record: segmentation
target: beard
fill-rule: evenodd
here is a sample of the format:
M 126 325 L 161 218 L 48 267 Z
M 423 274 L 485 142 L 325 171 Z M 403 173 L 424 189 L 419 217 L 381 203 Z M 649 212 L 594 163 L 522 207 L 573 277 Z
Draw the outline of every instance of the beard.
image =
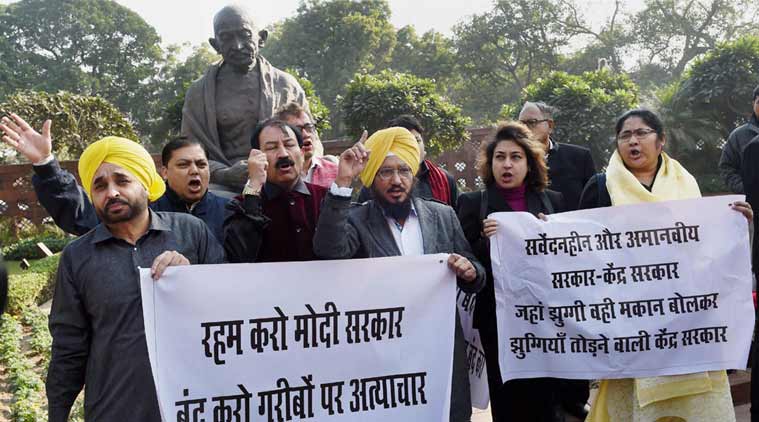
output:
M 132 220 L 147 209 L 147 196 L 131 202 L 122 198 L 115 198 L 108 201 L 103 209 L 98 211 L 97 213 L 102 222 L 106 224 L 106 225 L 119 223 Z M 121 204 L 126 206 L 126 209 L 117 214 L 113 214 L 108 211 L 108 207 L 114 204 Z
M 380 205 L 386 215 L 391 217 L 397 221 L 405 220 L 409 215 L 411 211 L 411 199 L 413 191 L 413 187 L 408 191 L 406 198 L 402 202 L 396 203 L 387 201 L 383 195 L 385 192 L 379 192 L 376 188 L 372 187 L 374 200 Z

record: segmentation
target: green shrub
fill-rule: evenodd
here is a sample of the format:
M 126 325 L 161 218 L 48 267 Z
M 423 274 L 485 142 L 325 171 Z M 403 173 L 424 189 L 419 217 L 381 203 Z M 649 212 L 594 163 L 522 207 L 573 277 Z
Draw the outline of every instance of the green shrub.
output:
M 51 353 L 52 339 L 48 326 L 48 315 L 37 307 L 27 307 L 21 312 L 22 321 L 26 326 L 30 327 L 30 337 L 29 342 L 32 350 L 35 354 L 39 355 L 41 359 L 40 364 L 44 373 L 47 373 Z
M 11 406 L 12 420 L 19 422 L 35 422 L 47 419 L 43 409 L 45 407 L 37 400 L 43 388 L 43 383 L 39 375 L 35 373 L 30 362 L 21 349 L 22 328 L 20 324 L 12 315 L 4 314 L 0 324 L 0 360 L 6 368 L 6 374 L 10 383 L 13 396 Z
M 25 307 L 38 305 L 38 300 L 41 292 L 45 289 L 48 282 L 48 277 L 46 273 L 24 272 L 26 273 L 16 274 L 9 276 L 8 299 L 8 312 L 14 315 L 18 315 Z
M 39 242 L 43 242 L 53 253 L 59 252 L 74 238 L 70 237 L 59 237 L 48 234 L 40 234 L 17 242 L 4 247 L 2 250 L 5 260 L 37 259 L 44 258 L 47 256 L 35 245 Z

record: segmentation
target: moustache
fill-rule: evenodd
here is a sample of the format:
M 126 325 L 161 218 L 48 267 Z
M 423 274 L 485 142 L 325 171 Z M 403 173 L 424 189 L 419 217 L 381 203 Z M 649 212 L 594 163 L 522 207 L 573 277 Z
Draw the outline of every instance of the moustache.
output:
M 275 167 L 279 169 L 280 168 L 287 166 L 294 166 L 295 162 L 291 159 L 287 157 L 283 157 L 279 159 L 278 159 L 276 163 L 275 162 Z
M 120 199 L 115 198 L 108 201 L 107 202 L 105 206 L 105 208 L 107 208 L 115 204 L 120 204 L 124 205 L 129 206 L 129 203 L 127 201 Z

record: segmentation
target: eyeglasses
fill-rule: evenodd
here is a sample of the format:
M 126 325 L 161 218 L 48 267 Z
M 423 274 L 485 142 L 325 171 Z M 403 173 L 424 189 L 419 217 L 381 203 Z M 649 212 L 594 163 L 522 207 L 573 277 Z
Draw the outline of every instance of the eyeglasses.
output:
M 300 131 L 305 132 L 314 133 L 314 131 L 316 127 L 313 123 L 307 123 L 303 125 L 298 125 L 296 126 Z
M 411 169 L 407 167 L 403 167 L 398 169 L 388 168 L 383 168 L 378 171 L 377 174 L 381 180 L 385 181 L 390 180 L 397 173 L 401 178 L 409 180 L 413 178 L 413 173 Z
M 644 128 L 641 128 L 630 131 L 625 131 L 621 133 L 616 137 L 619 142 L 627 143 L 631 140 L 633 136 L 637 139 L 642 139 L 646 137 L 652 133 L 656 133 L 656 130 L 648 128 L 649 129 Z
M 530 128 L 533 128 L 539 124 L 545 122 L 549 121 L 551 119 L 531 119 L 527 120 L 520 120 L 520 122 L 524 124 Z

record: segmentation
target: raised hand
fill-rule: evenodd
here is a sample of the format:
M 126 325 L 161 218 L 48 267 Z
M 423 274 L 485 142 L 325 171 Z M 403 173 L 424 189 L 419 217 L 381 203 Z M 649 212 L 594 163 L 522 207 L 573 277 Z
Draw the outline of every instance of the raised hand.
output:
M 51 127 L 52 123 L 51 120 L 46 120 L 42 125 L 42 135 L 36 131 L 24 120 L 16 114 L 11 113 L 12 120 L 7 117 L 3 117 L 0 124 L 0 128 L 4 133 L 1 139 L 33 163 L 39 162 L 46 158 L 50 155 L 52 150 Z
M 261 189 L 266 182 L 267 178 L 268 161 L 265 154 L 261 151 L 257 149 L 251 149 L 247 162 L 248 172 L 248 185 L 255 190 L 260 192 Z
M 350 148 L 344 151 L 340 156 L 338 167 L 338 174 L 335 182 L 340 187 L 350 187 L 353 179 L 359 175 L 366 165 L 370 151 L 365 148 L 364 143 L 369 135 L 365 129 L 359 141 Z

